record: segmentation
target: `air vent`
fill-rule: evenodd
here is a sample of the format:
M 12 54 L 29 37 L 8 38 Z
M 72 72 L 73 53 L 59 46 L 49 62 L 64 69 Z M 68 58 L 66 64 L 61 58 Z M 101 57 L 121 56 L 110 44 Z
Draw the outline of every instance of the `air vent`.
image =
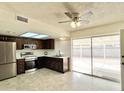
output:
M 28 19 L 20 16 L 17 16 L 17 20 L 20 21 L 27 23 L 28 23 Z

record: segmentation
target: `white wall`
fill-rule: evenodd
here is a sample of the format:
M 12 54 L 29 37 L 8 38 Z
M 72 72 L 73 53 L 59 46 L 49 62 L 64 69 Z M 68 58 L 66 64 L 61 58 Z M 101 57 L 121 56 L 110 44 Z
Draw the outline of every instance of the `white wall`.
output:
M 79 38 L 86 37 L 97 36 L 102 35 L 115 33 L 119 33 L 121 28 L 122 30 L 124 27 L 124 22 L 119 22 L 117 23 L 109 24 L 95 27 L 90 28 L 78 31 L 72 32 L 71 34 L 71 38 Z
M 71 54 L 71 41 L 69 40 L 55 40 L 55 49 L 57 53 L 59 50 L 64 53 L 65 56 L 70 56 Z
M 33 55 L 39 56 L 43 56 L 44 55 L 44 51 L 47 51 L 48 52 L 48 56 L 52 56 L 57 54 L 55 53 L 58 53 L 59 49 L 63 54 L 64 52 L 64 56 L 70 56 L 71 54 L 70 55 L 71 47 L 71 43 L 70 42 L 72 41 L 68 40 L 64 40 L 64 41 L 57 39 L 55 39 L 55 49 L 46 49 L 32 50 L 28 49 L 24 50 L 26 49 L 20 50 L 16 50 L 16 58 L 19 59 L 20 57 L 20 53 L 23 52 L 32 52 L 35 54 Z

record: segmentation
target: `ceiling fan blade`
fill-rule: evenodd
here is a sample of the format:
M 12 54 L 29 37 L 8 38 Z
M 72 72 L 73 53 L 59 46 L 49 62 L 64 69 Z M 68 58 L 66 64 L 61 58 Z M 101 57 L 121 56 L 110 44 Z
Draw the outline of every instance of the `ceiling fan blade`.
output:
M 71 20 L 67 21 L 61 21 L 57 23 L 62 23 L 73 22 Z
M 79 22 L 88 23 L 89 23 L 89 20 L 78 20 Z
M 73 15 L 69 12 L 65 12 L 65 15 L 72 19 L 73 17 Z
M 72 5 L 73 4 L 68 2 L 64 2 L 62 3 L 64 7 L 65 7 L 67 11 L 71 13 L 76 12 L 76 11 Z
M 91 11 L 89 11 L 80 16 L 80 18 L 87 17 L 89 17 L 93 15 L 93 12 Z

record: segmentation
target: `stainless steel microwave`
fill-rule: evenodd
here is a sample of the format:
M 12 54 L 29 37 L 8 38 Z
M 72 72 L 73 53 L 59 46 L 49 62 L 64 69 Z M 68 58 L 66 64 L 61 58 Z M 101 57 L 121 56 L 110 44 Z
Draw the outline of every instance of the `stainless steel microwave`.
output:
M 36 49 L 38 47 L 34 44 L 24 44 L 24 49 Z

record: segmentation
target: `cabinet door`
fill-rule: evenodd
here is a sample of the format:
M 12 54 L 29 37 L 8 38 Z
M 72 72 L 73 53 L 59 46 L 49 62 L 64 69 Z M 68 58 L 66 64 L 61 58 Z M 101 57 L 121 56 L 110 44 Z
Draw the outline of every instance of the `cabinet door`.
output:
M 48 42 L 48 48 L 50 49 L 54 49 L 54 45 L 55 47 L 54 43 L 54 39 L 49 39 Z
M 17 62 L 17 74 L 20 74 L 25 73 L 25 60 L 23 59 L 18 59 Z
M 4 36 L 4 41 L 8 41 L 8 37 L 6 36 Z
M 26 39 L 28 40 L 28 44 L 35 44 L 35 43 L 33 39 Z
M 51 69 L 56 70 L 56 62 L 54 58 L 50 58 L 49 63 Z
M 63 63 L 64 62 L 60 61 L 58 63 L 58 71 L 60 72 L 64 72 L 63 67 Z
M 27 38 L 23 38 L 23 43 L 25 44 L 29 44 L 29 42 Z
M 0 35 L 0 41 L 7 41 L 14 42 L 15 41 L 15 37 L 9 36 Z
M 13 42 L 15 41 L 15 38 L 11 36 L 4 36 L 4 40 L 6 41 Z
M 38 68 L 39 69 L 44 67 L 45 58 L 43 57 L 38 57 L 38 58 L 35 63 L 36 63 L 36 68 Z
M 51 68 L 51 63 L 53 62 L 49 62 L 51 61 L 47 59 L 45 63 L 45 67 L 47 68 Z
M 48 49 L 48 44 L 47 40 L 43 40 L 43 49 Z
M 54 39 L 46 39 L 48 40 L 43 40 L 43 49 L 54 49 L 54 45 L 55 47 L 54 43 Z
M 40 68 L 40 63 L 39 59 L 35 61 L 35 64 L 36 68 L 40 69 L 41 67 Z
M 43 48 L 42 43 L 43 43 L 42 40 L 35 40 L 35 43 L 37 47 L 37 49 L 42 49 Z
M 17 50 L 22 49 L 23 49 L 23 44 L 22 46 L 23 42 L 21 38 L 16 38 L 16 48 Z
M 55 67 L 56 71 L 63 72 L 63 59 L 57 58 L 55 60 L 56 64 Z
M 4 36 L 0 35 L 0 41 L 4 41 Z

